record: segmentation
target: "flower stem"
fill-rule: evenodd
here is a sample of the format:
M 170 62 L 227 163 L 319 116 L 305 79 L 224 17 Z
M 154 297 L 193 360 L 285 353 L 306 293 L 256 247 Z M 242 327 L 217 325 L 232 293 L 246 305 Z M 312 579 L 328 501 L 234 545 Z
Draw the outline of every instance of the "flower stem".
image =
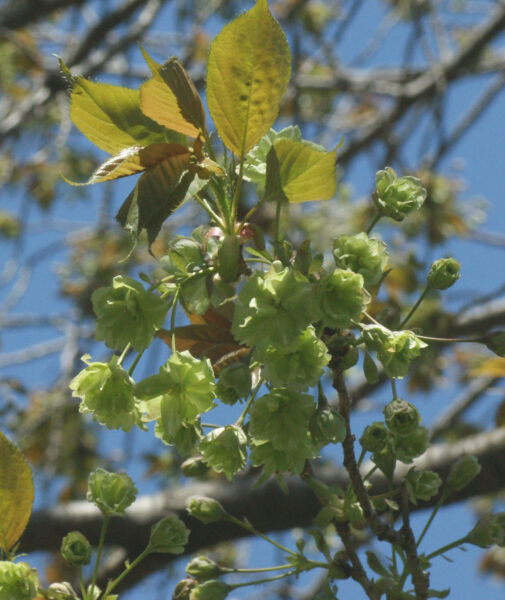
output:
M 446 552 L 463 544 L 467 542 L 467 535 L 453 542 L 442 547 L 426 556 L 426 560 L 429 560 L 437 556 Z
M 147 548 L 137 556 L 131 563 L 126 566 L 124 571 L 117 577 L 113 581 L 108 583 L 106 590 L 104 594 L 104 598 L 106 598 L 128 573 L 132 571 L 146 556 L 150 554 L 149 548 Z
M 237 518 L 232 515 L 228 515 L 227 519 L 237 525 L 245 529 L 251 533 L 261 538 L 274 546 L 282 551 L 294 556 L 297 556 L 297 553 L 291 550 L 272 539 L 267 536 L 254 528 L 248 521 L 244 521 Z
M 263 383 L 261 379 L 260 379 L 256 386 L 252 391 L 250 396 L 245 405 L 240 415 L 234 424 L 238 427 L 241 427 L 251 405 L 254 400 L 259 389 Z
M 366 234 L 368 235 L 369 234 L 380 219 L 382 216 L 381 214 L 377 214 L 372 221 L 366 230 Z
M 106 532 L 109 521 L 109 515 L 105 515 L 103 520 L 96 554 L 91 583 L 91 589 L 93 594 L 96 581 L 98 569 L 99 564 L 104 543 L 105 537 Z
M 292 570 L 285 573 L 279 575 L 247 582 L 232 584 L 229 586 L 233 589 L 253 585 L 275 581 L 292 575 L 296 574 L 296 570 Z
M 430 289 L 430 288 L 431 287 L 427 286 L 420 296 L 407 315 L 400 325 L 398 330 L 402 330 L 406 325 L 409 321 L 421 303 Z

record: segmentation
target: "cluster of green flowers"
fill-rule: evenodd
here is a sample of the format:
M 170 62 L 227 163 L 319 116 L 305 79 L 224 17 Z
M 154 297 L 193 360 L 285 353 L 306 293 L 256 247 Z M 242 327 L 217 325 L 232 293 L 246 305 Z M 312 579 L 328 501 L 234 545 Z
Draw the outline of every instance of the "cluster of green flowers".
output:
M 391 331 L 381 325 L 362 325 L 362 334 L 363 340 L 368 350 L 376 352 L 377 357 L 382 364 L 387 375 L 392 378 L 403 378 L 408 372 L 411 361 L 419 355 L 421 350 L 428 346 L 411 331 Z

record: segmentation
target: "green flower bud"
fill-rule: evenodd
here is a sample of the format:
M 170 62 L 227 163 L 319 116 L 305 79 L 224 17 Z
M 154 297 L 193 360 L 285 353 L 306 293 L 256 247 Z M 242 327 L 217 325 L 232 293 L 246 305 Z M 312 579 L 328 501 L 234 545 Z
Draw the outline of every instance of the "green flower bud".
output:
M 379 241 L 374 238 L 369 238 L 365 232 L 352 236 L 343 235 L 333 241 L 333 256 L 337 267 L 350 270 L 363 276 L 365 286 L 370 286 L 378 282 L 388 261 L 388 256 L 385 243 Z
M 425 427 L 419 427 L 408 434 L 410 435 L 394 437 L 393 444 L 394 450 L 394 454 L 397 460 L 407 464 L 411 463 L 413 459 L 424 453 L 428 445 L 428 433 Z
M 317 409 L 314 413 L 310 421 L 310 431 L 313 442 L 318 446 L 324 446 L 328 444 L 342 442 L 346 435 L 346 428 L 345 421 L 341 414 L 331 407 L 326 407 L 322 409 Z
M 460 264 L 455 258 L 446 258 L 444 259 L 439 259 L 432 263 L 427 277 L 427 281 L 430 288 L 440 290 L 444 290 L 452 286 L 460 277 Z
M 238 272 L 240 251 L 239 238 L 235 235 L 226 235 L 220 244 L 217 254 L 217 271 L 224 282 L 231 282 L 237 279 Z
M 198 584 L 196 580 L 192 578 L 187 578 L 178 582 L 174 589 L 172 600 L 189 600 L 191 590 L 195 588 Z
M 387 166 L 386 169 L 377 172 L 375 178 L 376 186 L 376 190 L 373 196 L 378 212 L 382 215 L 387 216 L 397 221 L 401 221 L 410 213 L 421 208 L 427 196 L 427 191 L 423 188 L 419 179 L 411 176 L 406 176 L 398 178 L 394 170 Z
M 395 436 L 408 436 L 417 428 L 421 420 L 420 416 L 416 408 L 411 404 L 401 399 L 396 398 L 386 405 L 383 411 L 385 422 L 391 432 Z
M 460 490 L 467 486 L 479 473 L 481 471 L 481 467 L 476 457 L 471 455 L 464 455 L 452 465 L 445 485 L 444 494 L 447 496 L 452 493 Z
M 79 597 L 69 582 L 58 582 L 49 585 L 48 590 L 48 596 L 50 600 L 79 600 Z
M 70 388 L 73 392 L 72 396 L 82 398 L 79 409 L 80 413 L 91 413 L 94 420 L 110 429 L 120 428 L 125 431 L 129 431 L 133 425 L 140 422 L 140 413 L 137 402 L 134 396 L 134 382 L 123 369 L 117 365 L 117 357 L 113 357 L 109 363 L 88 362 L 88 356 L 84 356 L 83 360 L 89 365 L 70 381 Z
M 186 510 L 193 517 L 206 524 L 222 520 L 227 518 L 227 513 L 219 502 L 209 497 L 198 496 L 194 496 L 189 498 Z
M 231 481 L 234 475 L 245 466 L 246 459 L 247 437 L 241 428 L 233 425 L 214 429 L 200 442 L 199 449 L 206 463 L 210 465 L 214 471 L 225 474 L 226 478 Z
M 498 331 L 487 336 L 484 342 L 488 349 L 490 350 L 498 356 L 505 357 L 505 331 Z
M 359 441 L 363 449 L 372 453 L 379 452 L 391 445 L 391 434 L 382 422 L 374 422 L 367 426 L 366 426 Z
M 322 278 L 316 292 L 316 298 L 321 320 L 330 327 L 335 328 L 344 328 L 349 326 L 352 320 L 359 320 L 366 303 L 363 289 L 364 281 L 362 276 L 351 271 L 342 269 L 335 269 L 332 273 L 328 274 Z
M 490 514 L 486 514 L 479 519 L 473 528 L 466 537 L 466 542 L 483 548 L 488 548 L 495 544 L 502 546 L 505 544 L 505 531 L 502 520 L 499 515 Z
M 150 536 L 148 547 L 150 552 L 163 553 L 180 554 L 184 552 L 184 548 L 187 543 L 189 535 L 189 531 L 178 517 L 174 515 L 171 515 L 162 519 L 152 526 Z
M 123 514 L 125 510 L 134 502 L 138 491 L 129 476 L 125 473 L 113 473 L 99 468 L 90 474 L 88 480 L 88 485 L 87 500 L 94 503 L 100 510 L 105 515 Z
M 24 562 L 15 563 L 8 561 L 0 561 L 0 600 L 31 600 L 37 596 L 38 578 L 35 570 L 32 570 L 28 564 Z
M 92 548 L 89 542 L 84 535 L 77 531 L 72 531 L 63 538 L 60 551 L 63 558 L 69 566 L 77 566 L 90 564 Z
M 204 476 L 208 471 L 208 467 L 205 463 L 202 456 L 197 456 L 186 459 L 181 465 L 181 472 L 183 476 L 188 478 Z
M 274 386 L 291 388 L 300 391 L 304 391 L 309 387 L 316 385 L 323 373 L 324 367 L 331 361 L 325 345 L 315 334 L 314 328 L 310 326 L 299 335 L 297 347 L 291 352 L 285 352 L 283 348 L 270 346 L 257 350 L 254 354 L 254 360 L 263 363 L 262 376 Z
M 418 471 L 412 468 L 408 473 L 406 479 L 408 494 L 411 502 L 415 505 L 417 504 L 417 500 L 426 501 L 432 497 L 437 495 L 439 489 L 442 484 L 442 480 L 437 473 L 430 471 Z
M 155 293 L 146 291 L 140 283 L 127 276 L 115 276 L 111 286 L 97 289 L 93 292 L 92 297 L 93 310 L 97 316 L 95 336 L 98 341 L 104 341 L 107 346 L 121 351 L 129 342 L 138 353 L 147 348 L 153 339 L 155 331 L 162 327 L 169 305 Z
M 255 401 L 250 411 L 249 433 L 257 444 L 270 442 L 273 448 L 283 451 L 288 451 L 296 448 L 306 435 L 315 407 L 313 399 L 310 395 L 302 394 L 286 388 L 275 388 L 268 394 L 263 396 Z
M 199 581 L 204 581 L 218 577 L 221 572 L 221 570 L 217 563 L 205 556 L 198 556 L 190 561 L 186 566 L 185 571 Z
M 224 404 L 233 404 L 241 398 L 247 397 L 251 391 L 252 381 L 251 373 L 248 365 L 241 362 L 237 362 L 227 366 L 220 372 L 216 390 L 216 395 Z
M 232 589 L 229 585 L 224 582 L 217 580 L 209 580 L 196 586 L 196 587 L 191 590 L 189 597 L 190 600 L 224 600 Z
M 237 298 L 231 330 L 235 339 L 250 346 L 263 347 L 269 345 L 283 348 L 288 351 L 297 346 L 299 333 L 308 326 L 313 319 L 312 302 L 312 287 L 303 276 L 290 268 L 283 268 L 274 263 L 267 272 L 256 272 L 246 281 Z

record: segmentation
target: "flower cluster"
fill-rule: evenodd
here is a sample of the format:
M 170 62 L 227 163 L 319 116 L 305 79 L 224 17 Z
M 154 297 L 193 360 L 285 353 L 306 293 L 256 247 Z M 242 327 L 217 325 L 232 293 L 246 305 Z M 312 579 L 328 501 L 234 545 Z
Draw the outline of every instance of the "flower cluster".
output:
M 157 434 L 168 444 L 177 444 L 177 436 L 182 437 L 181 443 L 188 436 L 195 441 L 194 434 L 194 428 L 196 417 L 214 407 L 215 387 L 213 370 L 209 361 L 194 358 L 188 351 L 173 353 L 167 361 L 160 368 L 158 374 L 146 378 L 138 383 L 135 388 L 135 392 L 138 397 L 142 398 L 141 407 L 145 413 L 145 420 L 157 420 Z
M 231 330 L 236 340 L 251 346 L 262 348 L 271 345 L 288 351 L 296 347 L 299 335 L 313 320 L 312 301 L 312 286 L 302 275 L 292 269 L 275 262 L 267 272 L 256 272 L 246 281 L 237 298 Z
M 407 374 L 411 361 L 419 355 L 421 350 L 428 345 L 420 339 L 411 331 L 391 331 L 380 325 L 368 325 L 363 327 L 363 339 L 368 349 L 376 352 L 378 358 L 382 364 L 387 375 L 393 378 L 402 378 Z
M 97 317 L 95 336 L 98 341 L 103 340 L 108 347 L 122 351 L 126 345 L 130 344 L 136 351 L 141 352 L 152 342 L 155 331 L 162 327 L 169 305 L 155 293 L 146 291 L 140 283 L 127 276 L 115 276 L 111 286 L 99 288 L 93 292 L 92 299 L 93 309 Z
M 370 286 L 375 284 L 380 280 L 382 273 L 388 262 L 388 255 L 386 251 L 386 244 L 373 238 L 369 238 L 365 231 L 354 236 L 342 235 L 333 241 L 333 256 L 337 267 L 344 269 L 348 269 L 363 276 L 365 286 Z
M 73 392 L 73 396 L 81 398 L 81 403 L 79 409 L 81 413 L 91 413 L 94 420 L 110 429 L 120 428 L 128 432 L 134 424 L 140 425 L 140 413 L 138 403 L 134 394 L 134 382 L 118 364 L 117 357 L 113 357 L 108 363 L 91 362 L 87 356 L 82 358 L 88 366 L 70 381 L 70 388 Z
M 402 221 L 408 214 L 421 208 L 427 196 L 427 191 L 423 188 L 419 179 L 411 176 L 398 177 L 392 168 L 386 167 L 384 170 L 378 171 L 375 178 L 376 186 L 376 191 L 373 197 L 379 214 L 389 217 L 397 221 Z

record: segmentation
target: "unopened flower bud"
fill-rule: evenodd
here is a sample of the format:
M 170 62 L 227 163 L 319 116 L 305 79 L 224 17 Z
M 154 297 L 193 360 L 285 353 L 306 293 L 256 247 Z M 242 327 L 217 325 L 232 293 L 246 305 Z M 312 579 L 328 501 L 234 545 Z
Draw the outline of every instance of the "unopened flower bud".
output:
M 60 552 L 66 563 L 70 566 L 77 566 L 89 564 L 91 557 L 91 545 L 84 535 L 77 531 L 72 531 L 63 538 Z
M 452 286 L 460 277 L 460 264 L 455 258 L 445 258 L 437 260 L 431 265 L 427 278 L 428 284 L 431 289 L 444 290 Z
M 331 443 L 337 443 L 344 440 L 346 433 L 346 428 L 344 419 L 336 410 L 330 407 L 316 410 L 312 417 L 309 425 L 312 439 L 317 445 L 325 445 Z
M 363 449 L 372 453 L 379 452 L 389 445 L 391 436 L 388 430 L 382 422 L 373 422 L 365 428 L 359 441 Z
M 465 487 L 479 474 L 481 467 L 476 457 L 471 455 L 464 455 L 451 467 L 446 484 L 444 492 L 446 496 L 454 492 L 457 492 Z
M 123 514 L 125 510 L 134 502 L 137 494 L 137 489 L 130 478 L 126 473 L 112 473 L 99 468 L 90 474 L 88 480 L 88 485 L 87 500 L 94 503 L 100 510 L 105 515 Z
M 227 513 L 219 502 L 209 497 L 197 496 L 193 496 L 188 500 L 187 510 L 189 514 L 204 523 L 211 523 L 227 518 Z
M 220 567 L 211 559 L 205 556 L 198 556 L 190 561 L 186 566 L 185 571 L 199 581 L 204 581 L 218 577 L 221 571 Z
M 172 600 L 189 600 L 191 590 L 197 586 L 198 584 L 196 580 L 192 578 L 187 578 L 178 582 L 175 587 L 172 597 Z
M 224 600 L 232 588 L 224 582 L 217 580 L 210 580 L 198 585 L 192 589 L 189 596 L 190 600 Z
M 171 515 L 160 520 L 151 528 L 151 532 L 148 547 L 151 552 L 163 553 L 180 554 L 183 552 L 189 536 L 189 531 L 181 520 L 176 515 Z
M 420 416 L 415 406 L 399 398 L 396 398 L 386 405 L 383 411 L 386 423 L 389 429 L 394 436 L 406 436 L 413 432 L 418 426 L 420 422 Z
M 55 582 L 57 583 L 50 584 L 48 588 L 48 598 L 51 600 L 79 600 L 79 597 L 69 582 Z
M 406 436 L 394 436 L 394 454 L 397 460 L 407 464 L 412 462 L 413 459 L 424 453 L 428 445 L 428 433 L 425 427 L 417 427 Z
M 430 471 L 417 471 L 413 468 L 407 475 L 406 479 L 408 495 L 411 502 L 416 505 L 417 504 L 417 500 L 426 501 L 437 494 L 439 489 L 442 484 L 442 480 L 437 473 Z
M 496 544 L 502 546 L 505 541 L 505 530 L 502 521 L 503 512 L 499 515 L 489 514 L 485 515 L 479 519 L 474 527 L 467 536 L 466 541 L 471 544 L 484 548 L 489 548 L 491 545 Z
M 203 460 L 203 456 L 198 456 L 194 457 L 191 457 L 185 460 L 181 465 L 181 473 L 186 477 L 199 477 L 204 475 L 208 472 L 209 468 Z

